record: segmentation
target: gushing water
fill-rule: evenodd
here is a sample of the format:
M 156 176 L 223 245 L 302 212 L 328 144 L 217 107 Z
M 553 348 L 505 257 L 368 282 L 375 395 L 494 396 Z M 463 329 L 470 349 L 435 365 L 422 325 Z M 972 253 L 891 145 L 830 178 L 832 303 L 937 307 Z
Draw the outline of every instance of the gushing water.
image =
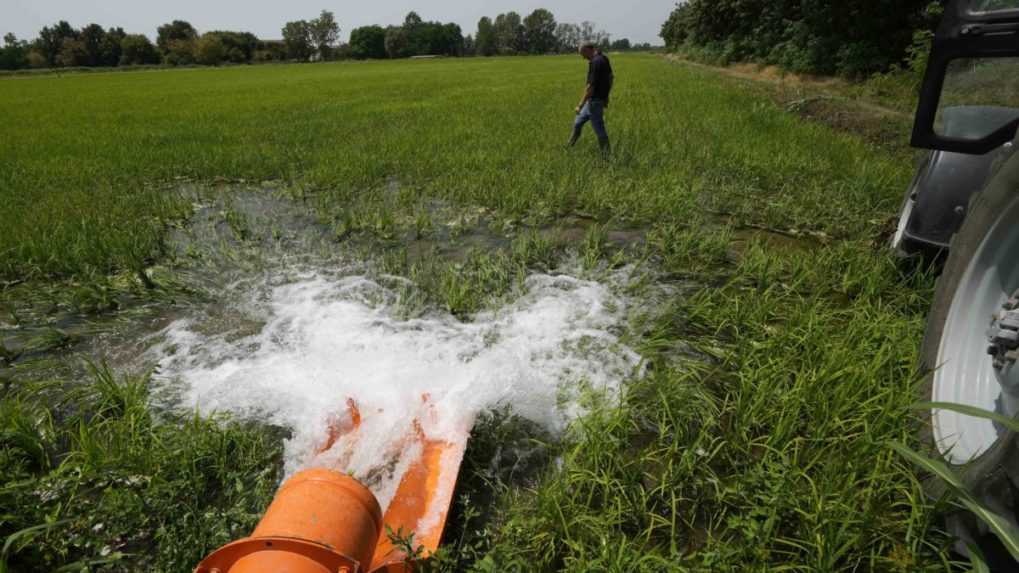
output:
M 280 283 L 263 287 L 243 286 L 231 298 L 238 301 L 221 313 L 243 318 L 231 322 L 246 327 L 210 328 L 208 315 L 175 321 L 161 333 L 161 342 L 154 351 L 159 364 L 158 382 L 175 392 L 183 406 L 207 413 L 224 412 L 267 421 L 293 430 L 285 452 L 289 473 L 311 465 L 335 466 L 367 482 L 385 508 L 394 492 L 398 475 L 418 452 L 407 438 L 417 422 L 429 437 L 440 438 L 468 431 L 478 413 L 508 404 L 516 413 L 558 432 L 581 411 L 578 400 L 584 392 L 617 393 L 624 380 L 640 372 L 640 356 L 619 341 L 628 303 L 603 284 L 567 276 L 535 275 L 528 278 L 518 299 L 499 310 L 482 314 L 467 323 L 437 312 L 415 319 L 400 318 L 401 290 L 361 276 L 335 277 L 322 272 L 309 272 Z M 356 442 L 329 444 L 329 428 L 351 423 L 348 400 L 355 402 L 363 420 Z

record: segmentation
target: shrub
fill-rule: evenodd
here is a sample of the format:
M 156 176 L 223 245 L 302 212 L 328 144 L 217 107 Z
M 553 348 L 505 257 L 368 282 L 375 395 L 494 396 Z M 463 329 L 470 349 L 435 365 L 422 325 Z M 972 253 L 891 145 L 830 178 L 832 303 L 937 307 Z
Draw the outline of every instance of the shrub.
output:
M 206 33 L 197 42 L 194 49 L 194 55 L 196 62 L 205 65 L 217 65 L 224 61 L 228 55 L 227 51 L 221 39 L 216 35 Z M 241 59 L 243 62 L 243 54 L 241 54 Z

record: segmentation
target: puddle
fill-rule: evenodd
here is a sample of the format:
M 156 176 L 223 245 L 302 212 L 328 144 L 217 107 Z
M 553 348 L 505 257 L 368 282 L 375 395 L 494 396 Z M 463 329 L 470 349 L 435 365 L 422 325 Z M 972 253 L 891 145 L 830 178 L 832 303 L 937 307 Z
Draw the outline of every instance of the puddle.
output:
M 799 235 L 792 232 L 781 232 L 776 230 L 752 228 L 746 228 L 733 231 L 730 249 L 737 258 L 742 257 L 751 244 L 757 242 L 770 249 L 798 252 L 812 251 L 820 245 L 819 239 L 808 235 Z

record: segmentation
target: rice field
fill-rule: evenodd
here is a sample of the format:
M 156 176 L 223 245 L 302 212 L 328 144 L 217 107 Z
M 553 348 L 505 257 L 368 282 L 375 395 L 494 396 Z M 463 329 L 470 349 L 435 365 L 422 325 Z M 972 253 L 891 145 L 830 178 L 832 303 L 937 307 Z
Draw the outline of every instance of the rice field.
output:
M 470 325 L 525 296 L 529 277 L 566 272 L 613 286 L 636 310 L 612 334 L 639 355 L 643 368 L 616 400 L 589 400 L 582 415 L 555 433 L 506 407 L 485 412 L 477 423 L 463 470 L 445 549 L 429 566 L 439 571 L 940 571 L 949 567 L 949 537 L 937 529 L 938 506 L 924 499 L 913 471 L 886 443 L 912 440 L 915 366 L 933 278 L 898 266 L 881 241 L 913 171 L 909 155 L 798 117 L 746 82 L 651 55 L 615 55 L 617 83 L 607 118 L 614 154 L 604 161 L 590 131 L 574 150 L 564 149 L 586 69 L 577 57 L 505 58 L 290 65 L 0 78 L 0 445 L 0 537 L 5 537 L 0 570 L 189 571 L 210 549 L 249 532 L 280 482 L 293 427 L 169 408 L 160 400 L 158 379 L 120 364 L 114 351 L 201 305 L 222 306 L 238 282 L 299 256 L 401 284 L 395 316 L 433 316 Z M 271 201 L 252 211 L 248 200 L 268 195 Z

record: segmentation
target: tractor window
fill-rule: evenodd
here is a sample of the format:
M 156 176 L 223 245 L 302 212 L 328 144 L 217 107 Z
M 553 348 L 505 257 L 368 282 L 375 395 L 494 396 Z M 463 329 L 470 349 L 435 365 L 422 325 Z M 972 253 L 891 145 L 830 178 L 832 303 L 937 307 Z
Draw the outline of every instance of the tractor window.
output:
M 1013 10 L 1019 9 L 1019 0 L 971 0 L 971 6 L 970 11 L 974 13 L 980 13 L 1000 11 Z
M 948 66 L 935 124 L 935 132 L 941 136 L 967 140 L 978 140 L 987 137 L 1019 117 L 1019 56 L 998 58 L 965 58 L 951 61 Z M 1011 0 L 1018 5 L 1019 0 Z

